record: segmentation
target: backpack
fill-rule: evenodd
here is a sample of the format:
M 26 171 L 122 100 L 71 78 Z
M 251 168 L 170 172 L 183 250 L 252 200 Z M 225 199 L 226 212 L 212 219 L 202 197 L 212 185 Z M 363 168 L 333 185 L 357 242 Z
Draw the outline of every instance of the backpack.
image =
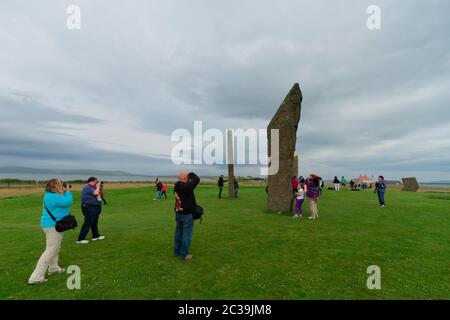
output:
M 196 204 L 195 210 L 193 214 L 193 219 L 195 220 L 199 220 L 200 218 L 200 223 L 202 222 L 204 213 L 204 209 L 201 206 L 197 205 Z
M 203 220 L 204 210 L 201 206 L 197 205 L 196 205 L 195 209 L 192 215 L 193 215 L 193 220 L 199 220 L 200 218 L 200 224 Z M 177 193 L 175 191 L 175 212 L 178 213 L 182 211 L 183 211 L 182 206 L 181 200 Z

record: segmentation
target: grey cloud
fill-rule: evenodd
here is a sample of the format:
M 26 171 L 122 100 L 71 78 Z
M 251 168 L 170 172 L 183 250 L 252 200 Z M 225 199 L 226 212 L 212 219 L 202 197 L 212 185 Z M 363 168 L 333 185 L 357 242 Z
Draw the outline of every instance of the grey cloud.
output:
M 237 1 L 215 2 L 197 0 L 194 4 L 175 1 L 132 1 L 125 5 L 118 1 L 80 1 L 82 12 L 82 31 L 68 32 L 64 23 L 66 0 L 42 6 L 42 1 L 29 1 L 26 7 L 11 1 L 0 4 L 0 40 L 4 49 L 0 54 L 0 65 L 9 67 L 0 76 L 0 123 L 15 124 L 10 138 L 26 138 L 22 131 L 26 128 L 40 141 L 48 143 L 49 136 L 40 132 L 39 127 L 51 131 L 56 122 L 63 123 L 68 128 L 86 130 L 80 124 L 99 124 L 104 120 L 80 111 L 88 106 L 100 106 L 112 112 L 123 112 L 134 120 L 134 128 L 117 126 L 116 130 L 131 130 L 169 135 L 176 128 L 192 129 L 193 120 L 203 120 L 206 126 L 219 128 L 260 126 L 269 120 L 294 82 L 300 82 L 304 95 L 298 150 L 302 155 L 302 169 L 320 171 L 324 175 L 382 170 L 395 174 L 447 175 L 446 170 L 436 158 L 449 159 L 448 145 L 437 142 L 449 132 L 444 129 L 450 117 L 448 106 L 450 74 L 450 20 L 446 18 L 450 3 L 440 0 L 399 2 L 380 0 L 376 2 L 382 9 L 382 30 L 371 32 L 365 27 L 366 9 L 373 1 L 330 2 L 326 1 Z M 114 169 L 145 168 L 146 157 L 129 161 L 109 151 L 96 150 Z M 44 153 L 19 143 L 14 152 L 21 152 L 22 159 L 46 161 Z M 430 142 L 426 149 L 415 147 L 417 135 Z M 68 158 L 83 159 L 68 147 L 60 150 Z M 76 130 L 70 135 L 59 134 L 59 139 L 70 142 L 76 141 Z M 387 147 L 373 154 L 360 152 L 379 145 Z M 120 144 L 105 137 L 91 139 L 104 140 L 121 151 Z M 155 162 L 155 166 L 176 171 L 170 164 Z M 404 164 L 406 159 L 418 159 L 414 164 Z M 221 169 L 207 167 L 205 173 Z M 389 149 L 394 139 L 400 143 Z
M 61 142 L 59 138 L 52 141 L 42 141 L 38 138 L 34 139 L 28 138 L 18 138 L 0 130 L 0 166 L 20 165 L 25 166 L 44 167 L 50 163 L 55 168 L 80 168 L 104 170 L 114 170 L 120 164 L 133 173 L 152 174 L 158 174 L 160 168 L 170 168 L 170 160 L 166 160 L 147 156 L 136 155 L 117 152 L 102 151 L 91 147 L 81 141 Z
M 71 123 L 94 124 L 99 123 L 100 120 L 86 115 L 82 115 L 62 110 L 45 104 L 45 102 L 40 101 L 39 97 L 31 96 L 26 93 L 14 91 L 12 92 L 6 92 L 0 88 L 0 122 L 31 125 L 31 124 L 40 125 L 46 125 L 51 122 L 64 122 Z

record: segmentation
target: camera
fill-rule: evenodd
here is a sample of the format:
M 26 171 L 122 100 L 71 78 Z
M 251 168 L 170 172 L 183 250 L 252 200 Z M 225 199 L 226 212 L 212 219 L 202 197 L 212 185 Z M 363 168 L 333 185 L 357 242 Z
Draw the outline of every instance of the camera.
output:
M 64 189 L 68 188 L 72 188 L 72 185 L 69 184 L 69 186 L 67 183 L 63 182 L 63 187 Z

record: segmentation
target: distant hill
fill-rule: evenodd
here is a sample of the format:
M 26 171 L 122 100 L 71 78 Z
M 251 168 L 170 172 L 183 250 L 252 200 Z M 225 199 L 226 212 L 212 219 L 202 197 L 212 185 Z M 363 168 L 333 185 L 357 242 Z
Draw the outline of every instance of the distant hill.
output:
M 450 180 L 441 180 L 439 181 L 435 181 L 425 182 L 421 182 L 419 183 L 428 184 L 434 184 L 441 185 L 439 184 L 446 185 L 450 184 Z
M 0 173 L 7 174 L 13 173 L 20 174 L 43 174 L 66 175 L 98 175 L 121 176 L 132 176 L 135 175 L 124 171 L 105 171 L 101 170 L 79 169 L 46 169 L 23 167 L 0 167 Z

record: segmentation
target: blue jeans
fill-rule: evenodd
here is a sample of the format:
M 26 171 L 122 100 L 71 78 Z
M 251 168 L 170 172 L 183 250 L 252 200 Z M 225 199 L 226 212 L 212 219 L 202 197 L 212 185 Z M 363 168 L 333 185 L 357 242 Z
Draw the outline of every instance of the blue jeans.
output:
M 176 228 L 175 237 L 174 254 L 184 259 L 189 253 L 189 248 L 191 243 L 193 232 L 193 228 L 194 222 L 192 214 L 184 214 L 176 213 Z
M 380 206 L 385 205 L 385 201 L 384 197 L 385 193 L 384 191 L 377 191 L 378 198 Z

